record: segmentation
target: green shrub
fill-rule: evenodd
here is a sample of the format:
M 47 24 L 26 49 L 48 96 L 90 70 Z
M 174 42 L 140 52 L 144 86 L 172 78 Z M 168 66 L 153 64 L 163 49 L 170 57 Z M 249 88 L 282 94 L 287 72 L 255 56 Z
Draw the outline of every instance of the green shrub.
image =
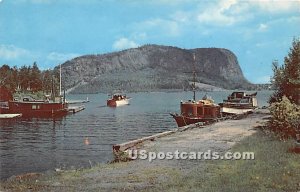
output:
M 297 105 L 293 103 L 285 96 L 283 96 L 281 100 L 282 101 L 276 102 L 271 104 L 270 108 L 270 112 L 272 116 L 270 122 L 269 121 L 270 126 L 269 127 L 283 138 L 291 137 L 295 137 L 296 133 L 300 133 L 300 106 Z

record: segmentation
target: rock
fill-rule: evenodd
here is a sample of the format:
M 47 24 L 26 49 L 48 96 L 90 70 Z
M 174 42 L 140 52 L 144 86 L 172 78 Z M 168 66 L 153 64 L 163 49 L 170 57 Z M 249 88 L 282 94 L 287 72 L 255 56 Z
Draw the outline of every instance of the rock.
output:
M 86 55 L 75 58 L 62 64 L 62 75 L 66 87 L 74 93 L 87 93 L 108 92 L 116 89 L 120 89 L 130 91 L 145 91 L 161 89 L 190 89 L 190 83 L 193 79 L 192 72 L 195 66 L 197 73 L 197 82 L 211 85 L 228 89 L 244 88 L 252 86 L 244 77 L 236 57 L 232 52 L 226 49 L 216 48 L 183 49 L 169 46 L 147 45 L 140 47 L 107 54 L 95 55 Z M 193 54 L 195 54 L 195 62 L 193 59 Z M 55 70 L 60 69 L 57 66 Z

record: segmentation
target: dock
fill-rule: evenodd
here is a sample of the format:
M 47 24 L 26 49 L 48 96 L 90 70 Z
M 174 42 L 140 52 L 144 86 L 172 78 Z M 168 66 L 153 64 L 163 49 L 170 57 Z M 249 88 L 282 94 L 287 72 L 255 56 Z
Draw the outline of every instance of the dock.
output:
M 224 121 L 229 120 L 236 120 L 246 118 L 250 113 L 245 113 L 243 114 L 229 115 L 225 117 L 218 118 L 212 121 L 206 122 L 200 122 L 173 129 L 169 131 L 167 131 L 138 139 L 132 140 L 124 143 L 118 144 L 113 145 L 112 150 L 113 148 L 113 154 L 115 155 L 115 159 L 119 159 L 119 157 L 125 153 L 130 149 L 136 148 L 139 144 L 142 144 L 147 141 L 155 141 L 156 139 L 171 135 L 179 132 L 183 132 L 189 130 L 197 128 L 203 128 L 207 126 L 215 123 Z
M 85 109 L 85 106 L 83 105 L 79 105 L 81 106 L 69 106 L 68 108 L 68 112 L 71 113 L 76 113 L 81 111 Z
M 67 103 L 70 104 L 75 104 L 84 103 L 88 103 L 89 102 L 88 98 L 85 100 L 68 100 Z
M 116 155 L 121 152 L 124 152 L 129 149 L 134 147 L 138 144 L 142 143 L 146 141 L 153 141 L 157 139 L 158 138 L 164 137 L 175 133 L 178 132 L 186 131 L 186 130 L 190 129 L 203 127 L 206 124 L 202 122 L 197 123 L 193 124 L 178 128 L 173 129 L 169 131 L 164 131 L 166 132 L 159 133 L 149 136 L 134 140 L 119 144 L 117 144 L 113 145 L 113 153 Z
M 8 119 L 20 117 L 23 115 L 21 114 L 0 114 L 0 119 Z

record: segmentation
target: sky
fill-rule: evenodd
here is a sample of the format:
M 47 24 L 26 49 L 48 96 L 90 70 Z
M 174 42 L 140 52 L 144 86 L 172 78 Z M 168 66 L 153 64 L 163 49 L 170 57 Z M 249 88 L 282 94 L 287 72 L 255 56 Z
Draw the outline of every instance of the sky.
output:
M 0 67 L 4 64 L 12 66 L 32 65 L 35 61 L 41 69 L 52 68 L 72 58 L 87 54 L 103 54 L 141 46 L 145 44 L 153 44 L 174 46 L 186 49 L 213 47 L 229 49 L 236 55 L 245 77 L 252 83 L 268 83 L 272 74 L 272 61 L 277 59 L 281 65 L 285 57 L 288 53 L 294 38 L 300 38 L 300 0 L 253 0 L 249 1 L 241 0 L 141 0 L 0 0 Z

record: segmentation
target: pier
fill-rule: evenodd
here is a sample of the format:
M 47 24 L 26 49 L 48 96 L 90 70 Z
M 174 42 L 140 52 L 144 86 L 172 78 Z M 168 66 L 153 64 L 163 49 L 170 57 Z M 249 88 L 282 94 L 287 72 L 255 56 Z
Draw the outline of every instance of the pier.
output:
M 211 125 L 215 123 L 224 121 L 229 120 L 237 120 L 246 118 L 249 114 L 252 114 L 252 112 L 249 112 L 241 114 L 230 115 L 215 119 L 215 120 L 204 122 L 200 122 L 173 129 L 169 131 L 167 131 L 138 139 L 132 140 L 124 143 L 118 144 L 113 145 L 113 152 L 115 156 L 115 160 L 121 159 L 119 157 L 125 153 L 129 150 L 135 148 L 137 148 L 138 145 L 148 141 L 154 141 L 159 138 L 163 138 L 164 137 L 172 135 L 170 134 L 175 134 L 181 132 L 183 132 L 197 128 L 203 128 L 209 125 Z
M 81 106 L 69 106 L 68 108 L 68 112 L 71 113 L 76 113 L 81 111 L 85 109 L 85 106 L 83 105 L 79 105 Z

